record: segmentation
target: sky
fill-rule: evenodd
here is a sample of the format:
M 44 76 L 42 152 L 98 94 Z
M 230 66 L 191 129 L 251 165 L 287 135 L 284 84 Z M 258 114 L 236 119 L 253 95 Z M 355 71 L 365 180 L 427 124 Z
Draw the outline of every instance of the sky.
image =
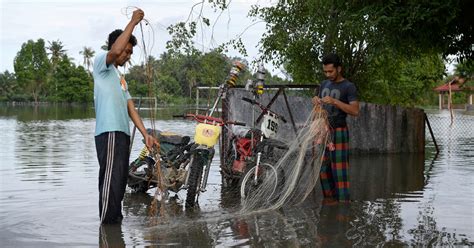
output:
M 80 52 L 84 46 L 91 47 L 97 53 L 104 51 L 99 48 L 105 44 L 108 34 L 115 29 L 124 29 L 130 18 L 133 10 L 126 7 L 138 7 L 144 10 L 146 18 L 151 25 L 143 26 L 145 46 L 153 49 L 147 53 L 156 57 L 166 51 L 165 44 L 171 38 L 165 27 L 178 22 L 197 18 L 200 11 L 200 5 L 195 7 L 192 12 L 192 6 L 202 1 L 192 0 L 148 0 L 144 1 L 80 0 L 0 0 L 0 72 L 13 71 L 13 62 L 16 55 L 21 48 L 22 44 L 30 40 L 36 41 L 40 38 L 44 39 L 47 47 L 51 41 L 61 41 L 68 55 L 73 58 L 75 63 L 79 65 L 84 61 Z M 200 31 L 195 39 L 196 48 L 204 52 L 240 35 L 249 55 L 245 57 L 231 49 L 226 55 L 233 56 L 240 56 L 250 62 L 255 60 L 258 56 L 258 43 L 265 30 L 265 22 L 248 18 L 247 14 L 252 4 L 259 3 L 267 6 L 276 2 L 269 0 L 232 0 L 229 10 L 222 13 L 214 11 L 206 1 L 203 10 L 204 16 L 211 20 L 211 27 L 217 18 L 214 29 L 208 27 Z M 141 48 L 133 50 L 132 64 L 139 64 L 145 59 Z M 136 27 L 134 33 L 138 40 L 138 44 L 142 44 L 140 28 Z M 275 74 L 282 74 L 269 63 L 264 66 Z

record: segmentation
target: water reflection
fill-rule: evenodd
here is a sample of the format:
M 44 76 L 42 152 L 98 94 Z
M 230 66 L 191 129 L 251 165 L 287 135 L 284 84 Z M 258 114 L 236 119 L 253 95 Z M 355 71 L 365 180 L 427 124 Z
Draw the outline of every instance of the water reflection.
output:
M 425 161 L 424 154 L 385 154 L 383 155 L 375 155 L 355 156 L 351 157 L 350 179 L 351 181 L 352 198 L 358 200 L 375 200 L 381 198 L 388 198 L 407 193 L 420 192 L 424 186 L 424 165 Z M 409 199 L 413 197 L 407 195 Z M 415 197 L 421 197 L 419 195 Z
M 318 236 L 319 242 L 321 246 L 332 247 L 347 247 L 352 246 L 354 242 L 346 232 L 349 228 L 353 220 L 353 215 L 351 211 L 351 204 L 343 203 L 334 205 L 330 205 L 322 203 L 321 205 L 321 209 L 319 213 L 320 217 L 320 221 L 318 227 Z
M 202 247 L 213 246 L 213 241 L 206 218 L 208 220 L 216 217 L 211 215 L 206 217 L 200 208 L 196 206 L 183 212 L 183 208 L 177 208 L 168 204 L 175 205 L 175 202 L 170 202 L 165 205 L 167 211 L 164 215 L 160 215 L 157 219 L 149 218 L 149 226 L 143 231 L 143 244 L 147 245 L 172 246 Z M 170 213 L 170 208 L 176 210 Z M 178 209 L 181 211 L 175 211 Z
M 295 229 L 292 223 L 287 223 L 287 220 L 280 211 L 274 211 L 262 214 L 256 214 L 235 219 L 235 221 L 232 226 L 235 229 L 233 231 L 237 233 L 247 241 L 241 245 L 248 245 L 252 247 L 262 247 L 266 246 L 271 247 L 279 246 L 286 247 L 295 247 L 299 242 Z
M 94 110 L 92 105 L 86 105 L 52 104 L 53 105 L 25 106 L 2 106 L 0 109 L 0 116 L 5 117 L 13 117 L 19 121 L 23 122 L 53 120 L 60 120 L 83 119 L 94 118 L 95 114 Z
M 126 247 L 122 230 L 122 225 L 118 224 L 113 224 L 115 225 L 101 225 L 99 229 L 99 247 L 107 248 L 111 248 L 112 247 L 117 248 Z
M 350 222 L 350 226 L 345 233 L 348 240 L 352 241 L 354 247 L 364 246 L 368 246 L 372 247 L 377 246 L 382 246 L 383 244 L 400 245 L 403 243 L 401 234 L 402 220 L 397 214 L 401 207 L 393 199 L 381 202 L 357 202 L 352 205 L 351 208 L 352 215 L 354 219 Z
M 13 117 L 19 121 L 26 122 L 32 121 L 55 120 L 91 119 L 95 118 L 95 112 L 93 104 L 77 104 L 73 105 L 67 104 L 50 104 L 34 106 L 33 105 L 19 106 L 6 105 L 5 103 L 0 103 L 0 118 L 11 118 Z M 144 118 L 150 118 L 152 111 L 156 120 L 168 120 L 172 119 L 172 115 L 187 113 L 187 112 L 192 113 L 195 106 L 182 106 L 160 107 L 156 109 L 151 109 L 146 106 L 142 105 L 140 112 L 140 115 Z
M 92 129 L 93 127 L 90 122 L 79 120 L 70 120 L 68 121 L 44 121 L 18 122 L 15 128 L 14 162 L 17 168 L 16 172 L 20 175 L 23 181 L 36 181 L 41 183 L 50 182 L 55 186 L 62 186 L 67 179 L 68 169 L 71 165 L 78 164 L 85 168 L 92 163 L 94 157 L 94 147 L 89 145 L 91 137 L 93 137 Z
M 125 216 L 125 225 L 132 229 L 130 237 L 134 245 L 154 245 L 205 246 L 209 246 L 212 242 L 207 230 L 207 224 L 204 220 L 203 213 L 198 204 L 193 208 L 184 209 L 184 201 L 180 200 L 178 196 L 174 195 L 163 202 L 159 202 L 154 210 L 152 202 L 154 198 L 152 191 L 147 194 L 139 193 L 134 194 L 126 193 L 124 200 L 123 209 Z
M 354 218 L 350 222 L 350 226 L 345 234 L 347 239 L 353 242 L 352 246 L 356 247 L 367 246 L 371 247 L 390 246 L 413 246 L 417 247 L 421 246 L 450 247 L 463 245 L 468 246 L 473 244 L 466 235 L 462 234 L 451 233 L 444 228 L 438 226 L 436 220 L 434 207 L 430 204 L 422 204 L 416 217 L 416 226 L 407 229 L 406 219 L 404 219 L 398 214 L 403 211 L 403 205 L 395 199 L 388 199 L 375 202 L 365 202 L 353 203 L 350 209 Z

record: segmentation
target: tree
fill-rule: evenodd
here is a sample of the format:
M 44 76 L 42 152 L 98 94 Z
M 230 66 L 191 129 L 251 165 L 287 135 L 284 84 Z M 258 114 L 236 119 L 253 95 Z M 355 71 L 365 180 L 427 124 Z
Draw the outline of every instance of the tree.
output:
M 147 59 L 147 66 L 152 69 L 148 71 L 144 64 L 131 67 L 126 76 L 131 94 L 135 96 L 157 95 L 160 102 L 165 103 L 176 102 L 183 98 L 187 98 L 192 97 L 196 86 L 217 86 L 225 81 L 231 67 L 232 61 L 237 60 L 244 61 L 240 58 L 230 58 L 221 53 L 217 49 L 208 53 L 204 53 L 194 50 L 193 54 L 182 54 L 186 52 L 169 51 L 162 54 L 158 60 L 151 56 Z M 252 77 L 251 73 L 246 70 L 239 76 L 239 82 L 243 82 Z M 146 85 L 149 76 L 151 79 L 151 85 Z M 268 78 L 272 78 L 271 74 L 267 73 Z M 210 95 L 200 95 L 203 97 L 210 97 Z
M 16 82 L 16 79 L 15 74 L 5 71 L 4 73 L 0 73 L 0 99 L 4 100 L 8 100 L 12 99 L 17 90 L 18 86 Z
M 466 60 L 461 63 L 456 64 L 455 72 L 454 76 L 462 77 L 464 82 L 461 87 L 464 89 L 470 88 L 473 89 L 474 87 L 474 60 Z M 466 99 L 473 93 L 469 91 L 463 91 L 455 94 L 454 95 L 453 99 L 453 103 L 462 103 L 462 104 L 466 103 Z
M 48 41 L 49 45 L 47 48 L 49 50 L 48 55 L 50 55 L 51 69 L 51 73 L 48 75 L 50 76 L 56 72 L 56 68 L 62 57 L 66 55 L 66 51 L 64 48 L 64 46 L 61 41 L 57 40 L 55 41 Z M 55 89 L 51 90 L 51 87 L 49 87 L 50 92 L 54 91 L 55 97 L 56 99 L 57 97 L 57 93 L 58 89 L 57 88 L 57 84 L 54 84 L 54 88 Z M 52 80 L 47 80 L 50 81 Z
M 92 59 L 94 56 L 95 52 L 92 48 L 84 46 L 82 51 L 79 52 L 79 54 L 82 54 L 84 59 L 83 62 L 83 64 L 89 72 L 89 70 L 90 66 L 93 64 Z
M 474 8 L 474 2 L 470 0 L 437 0 L 433 1 L 425 0 L 412 1 L 396 0 L 394 1 L 365 1 L 357 3 L 360 14 L 366 14 L 375 31 L 388 42 L 387 44 L 402 51 L 406 51 L 411 52 L 415 49 L 419 49 L 424 53 L 433 51 L 437 53 L 441 53 L 445 57 L 448 55 L 455 55 L 459 57 L 462 62 L 465 59 L 470 60 L 474 59 L 474 50 L 472 46 L 474 43 L 474 31 L 473 27 L 474 19 L 472 12 Z
M 307 1 L 281 1 L 274 6 L 261 8 L 256 4 L 250 13 L 251 16 L 263 18 L 267 23 L 267 32 L 263 40 L 264 50 L 269 51 L 270 46 L 266 46 L 264 42 L 269 42 L 273 38 L 280 38 L 279 35 L 286 36 L 280 31 L 287 31 L 288 35 L 302 34 L 304 38 L 309 38 L 316 43 L 322 42 L 322 47 L 311 47 L 320 49 L 326 52 L 332 48 L 330 44 L 336 40 L 348 38 L 352 33 L 361 31 L 368 36 L 362 46 L 382 45 L 394 50 L 409 53 L 418 52 L 425 53 L 429 52 L 440 53 L 444 55 L 458 55 L 463 58 L 473 59 L 474 53 L 472 48 L 474 32 L 473 28 L 474 18 L 470 11 L 474 8 L 474 2 L 469 0 L 427 1 L 429 0 L 413 1 L 394 0 L 390 1 L 345 1 L 341 0 L 331 1 L 327 0 Z M 358 38 L 351 41 L 355 43 L 362 39 Z
M 134 96 L 147 96 L 154 93 L 149 91 L 153 91 L 156 80 L 157 75 L 154 73 L 157 69 L 157 60 L 153 56 L 149 56 L 147 62 L 151 69 L 148 73 L 151 75 L 147 75 L 147 71 L 144 64 L 132 66 L 128 71 L 128 72 L 125 76 L 129 87 L 130 93 Z M 149 79 L 151 84 L 152 85 L 147 85 Z
M 444 71 L 444 65 L 442 57 L 436 54 L 423 54 L 413 58 L 408 58 L 394 52 L 385 54 L 377 58 L 369 68 L 367 74 L 371 75 L 372 79 L 358 89 L 364 94 L 364 101 L 386 104 L 409 106 L 434 104 L 433 93 L 432 89 L 438 85 L 443 77 Z
M 38 39 L 37 42 L 30 40 L 22 45 L 21 50 L 17 54 L 14 60 L 14 68 L 19 86 L 23 88 L 27 92 L 31 94 L 36 104 L 37 104 L 43 89 L 43 88 L 47 83 L 48 74 L 51 68 L 51 64 L 48 59 L 45 48 L 45 44 L 43 39 Z
M 335 52 L 342 56 L 345 69 L 344 76 L 357 83 L 362 99 L 385 103 L 388 97 L 396 100 L 393 104 L 413 105 L 425 101 L 415 96 L 421 86 L 426 91 L 433 82 L 433 78 L 427 75 L 421 65 L 426 64 L 430 67 L 430 71 L 441 79 L 444 71 L 441 61 L 449 55 L 456 55 L 460 61 L 473 59 L 474 55 L 473 23 L 474 17 L 470 12 L 474 7 L 474 2 L 470 0 L 459 0 L 433 1 L 397 0 L 387 1 L 373 0 L 365 1 L 319 0 L 310 1 L 298 0 L 294 1 L 279 1 L 269 7 L 261 7 L 256 3 L 248 14 L 267 23 L 267 29 L 261 40 L 261 59 L 266 62 L 270 61 L 284 68 L 295 82 L 302 83 L 320 82 L 323 78 L 320 61 L 324 54 Z M 168 44 L 168 49 L 181 52 L 187 55 L 192 54 L 194 44 L 192 40 L 198 32 L 197 28 L 209 26 L 210 20 L 204 17 L 202 10 L 196 18 L 172 25 L 167 29 L 173 38 Z M 223 10 L 229 7 L 226 1 L 202 0 L 193 7 L 209 3 L 217 10 Z M 224 44 L 239 45 L 239 37 Z M 397 94 L 401 89 L 414 91 L 407 94 Z M 386 95 L 378 94 L 381 89 Z M 430 81 L 421 82 L 419 78 Z
M 455 53 L 452 44 L 458 40 L 464 42 L 472 41 L 472 26 L 464 24 L 463 28 L 449 29 L 463 24 L 455 22 L 469 17 L 463 16 L 462 6 L 467 5 L 468 1 L 457 0 L 445 1 L 353 1 L 331 0 L 303 1 L 281 1 L 270 7 L 261 8 L 255 5 L 249 15 L 261 18 L 268 23 L 266 32 L 261 41 L 262 60 L 275 62 L 278 66 L 282 64 L 296 82 L 318 82 L 324 78 L 320 62 L 323 55 L 330 52 L 337 52 L 343 59 L 345 77 L 355 82 L 359 90 L 362 100 L 383 103 L 410 105 L 422 103 L 424 100 L 418 97 L 421 89 L 426 92 L 435 81 L 434 76 L 441 80 L 444 70 L 442 59 L 449 54 L 457 53 L 467 57 L 472 56 L 472 51 L 463 46 L 457 46 Z M 429 65 L 430 69 L 426 70 L 422 65 Z
M 50 55 L 50 63 L 51 61 L 53 72 L 60 60 L 66 53 L 66 51 L 61 41 L 57 40 L 58 41 L 48 41 L 49 45 L 47 48 L 49 50 L 48 55 Z
M 182 54 L 175 52 L 168 52 L 161 55 L 157 70 L 159 81 L 163 78 L 170 77 L 175 78 L 178 84 L 173 84 L 174 89 L 163 89 L 162 85 L 158 85 L 162 90 L 169 91 L 173 91 L 180 92 L 180 96 L 185 96 L 192 97 L 192 89 L 197 85 L 200 66 L 199 57 L 200 54 L 197 50 L 196 53 L 190 54 Z
M 464 77 L 471 81 L 474 80 L 474 60 L 467 60 L 465 61 L 457 64 L 455 69 L 455 73 L 460 76 Z
M 212 51 L 205 54 L 200 58 L 201 62 L 201 78 L 200 83 L 204 86 L 217 86 L 224 81 L 230 69 L 230 59 L 221 53 L 216 51 Z
M 57 99 L 55 100 L 62 102 L 88 102 L 92 101 L 93 91 L 92 79 L 85 69 L 81 66 L 76 67 L 67 56 L 63 56 L 59 63 L 55 72 L 52 79 L 58 87 Z
M 320 0 L 318 1 L 283 1 L 271 7 L 265 8 L 255 8 L 250 12 L 251 16 L 262 18 L 268 23 L 266 32 L 261 39 L 261 48 L 262 60 L 274 62 L 278 66 L 282 65 L 291 76 L 295 82 L 302 83 L 318 82 L 323 79 L 323 75 L 320 60 L 325 53 L 336 52 L 344 59 L 345 76 L 356 82 L 366 82 L 367 60 L 367 54 L 384 53 L 383 40 L 377 39 L 377 34 L 371 31 L 371 26 L 366 17 L 353 13 L 354 9 L 345 1 L 338 1 Z

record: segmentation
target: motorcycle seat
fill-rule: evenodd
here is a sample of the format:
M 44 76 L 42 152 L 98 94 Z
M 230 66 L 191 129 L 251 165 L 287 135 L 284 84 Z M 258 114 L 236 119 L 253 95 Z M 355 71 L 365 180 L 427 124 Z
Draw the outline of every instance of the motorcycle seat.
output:
M 154 132 L 156 135 L 160 143 L 167 143 L 175 145 L 184 145 L 188 144 L 191 139 L 189 136 L 182 136 L 178 134 L 170 132 L 167 132 L 159 130 L 154 130 Z M 150 134 L 154 133 L 152 129 L 147 129 L 147 132 Z

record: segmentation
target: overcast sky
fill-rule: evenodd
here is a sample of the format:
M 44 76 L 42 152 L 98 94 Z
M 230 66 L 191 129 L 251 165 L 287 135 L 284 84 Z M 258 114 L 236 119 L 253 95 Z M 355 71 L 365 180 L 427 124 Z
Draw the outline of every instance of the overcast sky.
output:
M 127 17 L 126 12 L 128 6 L 134 6 L 142 8 L 145 12 L 145 17 L 151 24 L 151 28 L 144 26 L 145 37 L 154 30 L 154 39 L 145 38 L 145 46 L 154 45 L 150 55 L 157 57 L 165 51 L 165 44 L 170 38 L 166 29 L 168 25 L 188 19 L 193 5 L 201 1 L 191 0 L 152 0 L 142 1 L 80 0 L 28 0 L 0 0 L 0 71 L 13 71 L 13 61 L 22 44 L 28 41 L 43 38 L 48 46 L 48 41 L 61 41 L 69 56 L 74 58 L 75 64 L 82 64 L 82 57 L 79 53 L 85 46 L 93 48 L 96 53 L 103 52 L 100 48 L 105 42 L 109 33 L 118 28 L 123 29 L 128 22 L 131 15 Z M 249 54 L 244 58 L 250 62 L 258 57 L 258 42 L 265 29 L 265 23 L 246 17 L 251 5 L 257 2 L 267 5 L 272 4 L 272 0 L 232 0 L 230 10 L 222 13 L 214 29 L 208 28 L 199 34 L 195 41 L 199 50 L 206 51 L 243 33 L 242 38 Z M 220 13 L 213 11 L 207 3 L 203 15 L 211 20 L 211 25 Z M 143 54 L 140 48 L 135 50 L 131 61 L 137 64 L 144 60 Z M 141 31 L 137 27 L 134 32 L 141 44 Z M 196 18 L 201 9 L 196 7 L 190 18 Z M 235 51 L 229 51 L 228 56 L 241 56 Z M 270 70 L 275 69 L 270 65 L 266 65 Z

